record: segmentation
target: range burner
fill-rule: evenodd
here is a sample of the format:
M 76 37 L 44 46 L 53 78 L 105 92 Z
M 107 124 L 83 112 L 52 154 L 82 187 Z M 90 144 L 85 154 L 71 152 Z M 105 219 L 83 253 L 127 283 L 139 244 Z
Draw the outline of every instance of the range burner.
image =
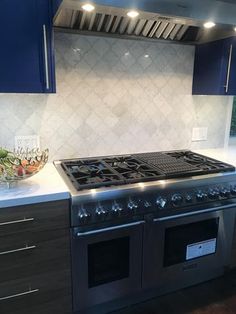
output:
M 189 151 L 177 151 L 175 152 L 169 152 L 165 154 L 167 155 L 176 158 L 177 160 L 181 160 L 185 162 L 198 168 L 207 173 L 215 173 L 223 171 L 234 171 L 235 169 L 234 167 L 230 165 L 203 155 L 199 154 Z
M 62 166 L 67 175 L 70 179 L 77 190 L 88 188 L 97 188 L 103 186 L 108 186 L 117 185 L 140 182 L 154 180 L 163 179 L 164 175 L 160 173 L 157 169 L 155 169 L 151 166 L 131 156 L 118 156 L 116 157 L 112 157 L 101 159 L 79 159 L 70 161 L 66 161 L 62 162 Z
M 127 184 L 128 183 L 140 182 L 143 181 L 156 180 L 164 178 L 163 174 L 159 171 L 151 166 L 132 156 L 118 156 L 116 157 L 104 159 L 104 160 L 109 166 L 123 177 Z
M 79 190 L 83 187 L 84 188 L 94 188 L 102 186 L 111 185 L 115 185 L 124 183 L 124 182 L 117 172 L 116 173 L 102 161 L 93 159 L 89 160 L 78 159 L 71 161 L 66 161 L 61 164 L 66 173 L 69 177 L 76 189 Z

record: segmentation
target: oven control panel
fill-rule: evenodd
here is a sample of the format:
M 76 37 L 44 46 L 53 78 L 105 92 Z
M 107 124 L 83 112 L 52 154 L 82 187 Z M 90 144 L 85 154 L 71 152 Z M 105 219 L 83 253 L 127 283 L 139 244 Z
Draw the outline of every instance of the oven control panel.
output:
M 169 190 L 155 193 L 155 192 L 130 194 L 129 196 L 116 199 L 108 200 L 96 201 L 88 203 L 79 204 L 72 207 L 72 226 L 84 225 L 112 221 L 119 219 L 123 219 L 126 217 L 132 217 L 136 215 L 157 214 L 163 216 L 175 213 L 177 209 L 179 213 L 182 210 L 187 210 L 197 206 L 211 203 L 214 207 L 214 202 L 218 207 L 217 203 L 226 201 L 229 199 L 236 198 L 236 182 L 231 183 L 225 183 L 205 186 L 201 186 L 194 188 L 185 188 L 181 190 Z

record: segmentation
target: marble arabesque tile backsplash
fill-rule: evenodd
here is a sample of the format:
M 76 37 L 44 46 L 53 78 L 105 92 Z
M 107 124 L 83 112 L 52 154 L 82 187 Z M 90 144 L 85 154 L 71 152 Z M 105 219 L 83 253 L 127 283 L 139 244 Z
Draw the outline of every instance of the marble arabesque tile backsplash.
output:
M 53 95 L 7 94 L 0 94 L 0 146 L 14 147 L 14 135 L 27 135 L 36 134 L 40 135 L 42 147 L 49 147 L 51 160 L 56 159 L 80 156 L 89 156 L 189 148 L 201 148 L 222 147 L 224 143 L 227 115 L 228 97 L 210 96 L 191 96 L 194 55 L 194 47 L 190 46 L 96 37 L 88 37 L 79 35 L 56 33 L 55 38 L 56 60 L 57 94 Z M 192 128 L 197 126 L 208 127 L 208 141 L 191 143 Z

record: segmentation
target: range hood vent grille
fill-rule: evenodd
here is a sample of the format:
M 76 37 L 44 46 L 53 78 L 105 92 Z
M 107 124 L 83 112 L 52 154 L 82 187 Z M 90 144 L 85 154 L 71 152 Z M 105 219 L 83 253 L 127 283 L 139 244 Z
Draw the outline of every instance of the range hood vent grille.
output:
M 185 37 L 189 41 L 194 41 L 196 38 L 198 33 L 199 27 L 186 24 L 177 23 L 175 20 L 169 17 L 161 16 L 157 16 L 151 19 L 140 17 L 141 18 L 132 19 L 123 14 L 117 14 L 117 9 L 113 15 L 111 12 L 85 12 L 80 9 L 73 9 L 62 6 L 54 22 L 54 27 L 59 28 L 68 29 L 75 32 L 85 33 L 89 32 L 104 35 L 117 35 L 122 37 L 133 36 L 152 39 L 161 39 L 175 41 L 185 41 Z M 194 34 L 194 38 L 191 38 L 191 34 Z M 187 33 L 191 29 L 190 35 Z M 194 27 L 195 32 L 191 31 Z

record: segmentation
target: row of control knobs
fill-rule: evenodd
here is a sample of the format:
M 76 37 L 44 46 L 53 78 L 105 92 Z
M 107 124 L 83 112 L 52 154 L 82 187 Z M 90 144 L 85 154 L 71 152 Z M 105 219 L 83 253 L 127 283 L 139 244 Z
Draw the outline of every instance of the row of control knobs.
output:
M 125 210 L 130 212 L 133 213 L 140 207 L 145 208 L 149 208 L 153 205 L 148 201 L 146 201 L 142 202 L 142 206 L 140 206 L 139 202 L 135 200 L 129 199 L 128 203 L 127 204 L 127 208 L 126 208 L 116 201 L 114 201 L 109 209 L 100 204 L 97 205 L 94 212 L 95 215 L 98 219 L 107 217 L 108 215 L 111 216 L 116 217 L 123 213 Z M 84 207 L 80 207 L 78 213 L 78 217 L 81 222 L 88 222 L 92 215 L 89 210 L 88 210 Z
M 230 189 L 225 187 L 220 189 L 216 188 L 214 189 L 209 189 L 208 192 L 203 191 L 199 191 L 193 194 L 187 194 L 184 196 L 179 193 L 174 194 L 171 196 L 169 204 L 175 207 L 178 207 L 185 203 L 186 205 L 195 203 L 193 202 L 198 202 L 210 200 L 216 200 L 220 197 L 227 198 L 231 196 L 236 196 L 236 186 Z M 115 217 L 120 215 L 124 210 L 132 212 L 135 212 L 139 207 L 143 209 L 147 209 L 152 207 L 152 203 L 148 201 L 142 201 L 142 202 L 131 199 L 129 199 L 126 207 L 122 206 L 119 202 L 115 201 L 112 204 L 109 210 L 100 204 L 95 208 L 95 214 L 97 218 L 106 217 L 109 215 L 111 215 Z M 91 216 L 91 214 L 85 207 L 81 207 L 78 212 L 78 217 L 81 222 L 87 222 Z M 159 196 L 156 200 L 156 205 L 154 208 L 159 209 L 163 209 L 167 208 L 168 200 L 164 197 Z
M 226 198 L 230 197 L 232 194 L 232 196 L 236 196 L 236 186 L 235 186 L 231 189 L 227 188 L 217 189 L 211 189 L 207 192 L 202 191 L 198 191 L 196 194 L 196 201 L 206 201 L 207 199 L 211 200 L 215 200 L 219 198 L 219 197 Z M 192 203 L 194 200 L 194 196 L 191 194 L 187 194 L 184 199 L 184 197 L 180 194 L 176 193 L 171 198 L 171 204 L 176 207 L 182 205 L 185 199 L 186 204 L 187 203 Z M 157 206 L 161 209 L 164 209 L 166 205 L 167 201 L 166 199 L 162 197 L 158 197 L 156 202 Z
M 214 189 L 210 189 L 208 192 L 204 192 L 200 191 L 196 194 L 196 198 L 198 201 L 202 201 L 207 199 L 214 200 L 220 198 L 218 197 L 227 198 L 231 196 L 231 195 L 234 196 L 236 195 L 236 187 L 234 187 L 231 189 L 224 187 L 225 188 L 217 189 L 219 188 Z
M 124 209 L 121 204 L 115 201 L 114 201 L 111 207 L 111 210 L 108 210 L 103 206 L 99 204 L 96 208 L 95 211 L 96 216 L 99 218 L 108 216 L 109 213 L 115 216 L 116 215 L 118 215 L 123 212 Z M 90 212 L 83 207 L 79 208 L 78 217 L 80 220 L 85 222 L 88 221 L 91 216 Z M 135 202 L 131 200 L 130 200 L 127 205 L 128 209 L 133 210 L 134 210 L 138 208 L 138 204 Z

